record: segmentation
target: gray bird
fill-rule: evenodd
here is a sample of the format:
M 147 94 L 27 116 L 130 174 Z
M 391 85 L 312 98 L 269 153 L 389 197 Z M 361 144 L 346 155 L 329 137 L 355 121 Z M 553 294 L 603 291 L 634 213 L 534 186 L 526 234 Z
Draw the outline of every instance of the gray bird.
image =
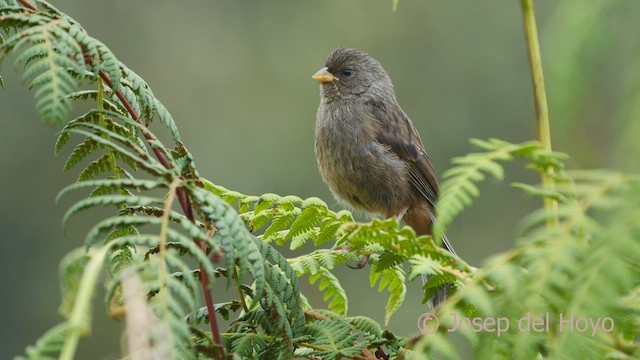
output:
M 410 119 L 397 102 L 392 81 L 380 63 L 362 50 L 340 47 L 331 52 L 325 65 L 311 77 L 320 82 L 321 101 L 317 113 L 315 133 L 315 151 L 320 174 L 338 202 L 370 214 L 401 219 L 419 234 L 430 234 L 435 217 L 433 211 L 438 192 L 438 179 L 418 133 Z M 432 299 L 434 308 L 446 298 L 446 287 Z M 449 252 L 456 253 L 445 236 L 442 244 Z

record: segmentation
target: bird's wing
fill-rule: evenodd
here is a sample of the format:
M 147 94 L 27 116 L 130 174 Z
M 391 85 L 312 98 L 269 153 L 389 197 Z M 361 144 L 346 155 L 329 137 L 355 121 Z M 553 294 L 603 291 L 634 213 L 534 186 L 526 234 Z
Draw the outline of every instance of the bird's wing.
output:
M 430 160 L 423 146 L 417 131 L 411 121 L 397 103 L 390 104 L 376 101 L 370 101 L 367 103 L 368 111 L 371 116 L 376 122 L 376 140 L 382 144 L 388 146 L 396 155 L 407 163 L 410 173 L 411 184 L 425 197 L 433 208 L 438 194 L 438 183 L 436 175 Z
M 369 101 L 367 104 L 370 115 L 376 122 L 376 140 L 387 146 L 400 158 L 408 164 L 411 184 L 424 196 L 433 208 L 438 195 L 438 180 L 431 162 L 422 143 L 418 133 L 411 121 L 397 103 L 386 105 L 382 102 Z M 443 234 L 442 240 L 445 248 L 452 253 L 457 254 L 447 237 Z M 430 212 L 432 224 L 436 221 L 434 213 Z

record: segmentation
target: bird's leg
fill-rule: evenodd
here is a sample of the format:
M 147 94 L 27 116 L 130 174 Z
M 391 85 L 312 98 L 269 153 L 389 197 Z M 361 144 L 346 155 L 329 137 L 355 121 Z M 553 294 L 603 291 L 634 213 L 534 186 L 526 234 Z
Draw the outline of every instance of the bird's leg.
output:
M 396 214 L 396 219 L 397 221 L 401 221 L 406 213 L 408 209 L 408 207 L 404 207 L 398 214 L 397 216 Z
M 354 266 L 348 265 L 350 264 L 346 264 L 349 268 L 354 269 L 361 269 L 365 267 L 368 262 L 370 255 L 365 255 L 363 259 Z
M 370 255 L 364 255 L 364 258 L 360 261 L 354 266 L 347 264 L 346 264 L 348 268 L 355 269 L 361 269 L 365 267 L 368 262 Z M 345 252 L 349 251 L 349 246 L 344 246 L 337 248 L 333 248 L 333 250 L 339 250 Z

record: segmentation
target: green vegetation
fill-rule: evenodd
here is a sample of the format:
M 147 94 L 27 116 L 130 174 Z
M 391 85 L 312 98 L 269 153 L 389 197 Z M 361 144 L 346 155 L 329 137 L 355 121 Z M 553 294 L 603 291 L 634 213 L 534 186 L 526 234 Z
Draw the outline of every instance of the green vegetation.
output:
M 453 159 L 454 167 L 444 174 L 434 238 L 419 236 L 393 219 L 357 222 L 348 211 L 333 212 L 321 199 L 267 194 L 252 196 L 229 190 L 199 176 L 193 155 L 182 142 L 176 122 L 142 78 L 121 63 L 107 47 L 89 35 L 80 24 L 45 1 L 0 1 L 0 61 L 11 55 L 35 97 L 36 107 L 45 123 L 62 127 L 55 148 L 56 155 L 68 143 L 77 143 L 66 159 L 65 172 L 77 169 L 78 179 L 59 193 L 58 199 L 79 191 L 85 196 L 69 208 L 62 221 L 65 228 L 77 213 L 96 208 L 108 208 L 114 212 L 90 228 L 83 246 L 61 260 L 60 280 L 63 321 L 46 332 L 21 359 L 74 358 L 80 338 L 91 333 L 94 295 L 101 286 L 107 287 L 104 306 L 113 317 L 124 317 L 128 358 L 206 359 L 211 358 L 317 359 L 464 358 L 465 345 L 479 359 L 510 358 L 631 359 L 640 357 L 640 283 L 640 176 L 611 170 L 569 170 L 565 164 L 566 155 L 552 152 L 548 113 L 532 1 L 522 0 L 537 112 L 539 140 L 517 144 L 495 139 L 472 141 L 481 151 Z M 526 193 L 543 199 L 545 205 L 524 220 L 515 248 L 495 256 L 479 270 L 438 246 L 437 240 L 480 193 L 477 185 L 489 175 L 502 180 L 505 171 L 503 163 L 519 159 L 542 177 L 542 185 L 519 183 L 513 185 Z M 425 301 L 447 283 L 454 283 L 449 300 L 436 312 L 441 326 L 413 339 L 383 329 L 405 300 L 407 284 L 423 275 L 432 276 L 424 287 Z M 348 296 L 335 273 L 337 266 L 366 261 L 371 285 L 387 296 L 385 325 L 349 310 Z M 326 309 L 312 308 L 300 288 L 300 278 L 305 277 L 323 293 Z M 453 321 L 465 318 L 485 319 L 480 332 Z M 232 301 L 216 301 L 222 284 L 238 293 Z M 71 104 L 82 103 L 90 108 L 71 120 Z M 548 315 L 547 324 L 526 327 L 526 320 Z M 499 333 L 489 319 L 499 319 L 510 326 Z M 170 133 L 170 146 L 161 140 L 156 129 Z M 297 254 L 288 259 L 277 249 L 287 247 Z M 231 320 L 229 328 L 221 329 L 221 319 Z M 467 346 L 451 334 L 451 328 L 467 342 Z M 313 243 L 313 250 L 305 253 L 303 246 Z

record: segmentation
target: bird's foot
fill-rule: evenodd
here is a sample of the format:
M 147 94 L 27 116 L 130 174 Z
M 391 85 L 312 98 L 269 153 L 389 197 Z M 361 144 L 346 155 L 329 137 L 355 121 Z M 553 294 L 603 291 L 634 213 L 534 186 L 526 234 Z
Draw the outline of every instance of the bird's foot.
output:
M 354 266 L 352 266 L 348 264 L 346 264 L 349 268 L 354 269 L 361 269 L 365 267 L 368 262 L 370 255 L 365 255 L 363 259 Z M 337 250 L 345 252 L 349 251 L 349 247 L 347 246 L 342 246 L 337 248 L 335 247 L 331 249 L 336 250 Z
M 353 269 L 361 269 L 365 267 L 368 262 L 370 255 L 365 255 L 364 257 L 357 265 L 353 266 L 346 264 L 349 267 Z

